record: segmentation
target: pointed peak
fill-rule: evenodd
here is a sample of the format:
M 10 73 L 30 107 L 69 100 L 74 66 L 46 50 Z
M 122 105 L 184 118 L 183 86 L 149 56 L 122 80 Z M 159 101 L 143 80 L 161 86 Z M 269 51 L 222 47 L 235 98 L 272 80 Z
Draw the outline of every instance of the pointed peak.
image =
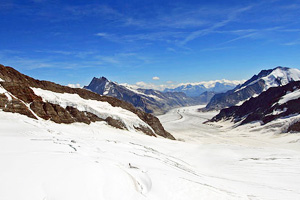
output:
M 106 77 L 102 76 L 102 77 L 97 78 L 101 80 L 104 81 L 109 81 Z
M 94 81 L 99 82 L 97 81 L 105 82 L 109 82 L 109 80 L 105 77 L 104 76 L 97 78 L 98 77 L 93 77 L 92 82 L 96 82 Z

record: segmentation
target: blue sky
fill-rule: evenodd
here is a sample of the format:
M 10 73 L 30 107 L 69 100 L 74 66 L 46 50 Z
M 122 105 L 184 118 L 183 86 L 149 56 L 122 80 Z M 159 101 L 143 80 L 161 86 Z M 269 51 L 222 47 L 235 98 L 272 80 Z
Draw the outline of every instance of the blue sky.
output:
M 0 63 L 11 66 L 24 73 L 39 79 L 50 80 L 61 84 L 78 83 L 82 85 L 88 84 L 93 77 L 105 76 L 110 79 L 122 83 L 134 84 L 139 81 L 148 84 L 173 84 L 185 82 L 195 82 L 222 79 L 236 80 L 247 79 L 262 69 L 267 69 L 279 66 L 300 68 L 300 0 L 232 0 L 180 1 L 150 0 L 146 1 L 138 0 L 105 0 L 101 1 L 85 0 L 1 0 L 0 9 Z M 159 77 L 159 80 L 153 80 L 152 77 Z

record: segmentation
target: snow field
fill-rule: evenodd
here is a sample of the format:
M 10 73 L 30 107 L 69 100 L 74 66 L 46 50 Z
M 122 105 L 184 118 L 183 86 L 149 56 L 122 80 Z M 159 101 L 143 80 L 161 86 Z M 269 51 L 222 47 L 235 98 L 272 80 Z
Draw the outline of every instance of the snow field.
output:
M 269 200 L 280 199 L 300 199 L 300 171 L 299 138 L 297 134 L 279 135 L 274 132 L 260 130 L 254 125 L 234 129 L 225 123 L 205 125 L 201 123 L 217 113 L 198 113 L 197 106 L 175 109 L 159 117 L 168 131 L 182 141 L 172 141 L 167 139 L 150 137 L 131 131 L 120 130 L 109 126 L 104 122 L 98 122 L 88 125 L 81 123 L 67 124 L 56 124 L 50 121 L 40 120 L 34 120 L 18 114 L 0 112 L 0 199 L 19 200 L 44 200 L 120 199 L 141 200 L 146 199 L 157 200 L 168 199 L 172 200 L 225 199 L 264 199 Z
M 0 199 L 18 199 L 27 200 L 44 199 L 48 200 L 85 199 L 126 199 L 130 200 L 141 199 L 198 199 L 204 196 L 213 199 L 232 199 L 232 195 L 209 186 L 204 183 L 197 183 L 198 175 L 196 175 L 192 166 L 188 165 L 185 161 L 172 156 L 172 152 L 185 147 L 186 144 L 159 138 L 151 137 L 113 128 L 102 122 L 93 123 L 89 125 L 77 123 L 71 125 L 59 124 L 43 120 L 34 120 L 18 114 L 0 112 L 0 158 L 1 162 L 0 169 Z
M 198 106 L 182 108 L 175 109 L 166 114 L 159 117 L 166 129 L 172 133 L 178 139 L 197 146 L 197 150 L 192 154 L 188 150 L 182 151 L 178 157 L 185 158 L 185 161 L 196 168 L 198 172 L 204 177 L 209 185 L 224 189 L 238 195 L 250 199 L 296 199 L 300 198 L 299 188 L 300 178 L 300 153 L 300 135 L 294 134 L 278 134 L 282 125 L 296 119 L 281 119 L 269 124 L 269 126 L 263 127 L 259 124 L 250 124 L 242 126 L 233 129 L 233 123 L 228 122 L 201 124 L 213 116 L 217 113 L 201 113 L 197 112 Z

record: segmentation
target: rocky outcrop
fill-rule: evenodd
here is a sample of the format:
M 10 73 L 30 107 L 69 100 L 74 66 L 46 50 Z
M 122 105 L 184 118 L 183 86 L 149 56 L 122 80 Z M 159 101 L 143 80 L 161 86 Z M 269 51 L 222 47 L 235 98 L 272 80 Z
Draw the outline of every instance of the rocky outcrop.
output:
M 7 96 L 3 94 L 0 94 L 0 109 L 6 112 L 19 113 L 23 115 L 25 115 L 32 118 L 37 119 L 34 115 L 23 102 L 18 99 L 12 97 L 10 101 Z
M 38 117 L 58 123 L 66 123 L 81 122 L 89 124 L 89 123 L 97 121 L 105 121 L 109 124 L 117 128 L 126 129 L 126 126 L 119 120 L 111 118 L 102 119 L 92 113 L 80 111 L 76 108 L 68 106 L 69 107 L 64 108 L 59 105 L 43 101 L 41 97 L 36 95 L 30 87 L 39 88 L 58 93 L 63 93 L 78 94 L 81 98 L 107 102 L 114 107 L 120 107 L 134 113 L 154 130 L 154 134 L 152 130 L 141 127 L 136 127 L 137 130 L 144 130 L 146 134 L 155 136 L 155 134 L 172 139 L 176 139 L 164 129 L 158 119 L 152 115 L 141 111 L 137 109 L 132 105 L 128 103 L 112 97 L 100 95 L 85 89 L 76 88 L 72 88 L 53 83 L 53 82 L 37 80 L 25 75 L 10 67 L 6 67 L 0 64 L 0 78 L 4 82 L 0 82 L 0 86 L 2 87 L 12 95 L 12 100 L 9 100 L 7 96 L 3 94 L 0 94 L 0 107 L 3 111 L 19 113 L 35 119 Z
M 288 128 L 288 132 L 300 132 L 300 122 L 297 122 L 293 124 Z
M 300 99 L 296 93 L 298 93 L 300 89 L 300 81 L 296 81 L 288 84 L 284 86 L 276 87 L 271 88 L 266 91 L 262 93 L 257 97 L 251 98 L 240 106 L 234 106 L 221 110 L 219 114 L 214 117 L 209 121 L 213 122 L 217 122 L 223 120 L 230 120 L 241 125 L 257 121 L 259 121 L 263 124 L 266 124 L 272 121 L 280 118 L 284 118 L 300 114 Z M 298 131 L 300 126 L 299 121 L 289 127 L 288 131 Z M 288 98 L 285 96 L 287 95 L 291 96 Z

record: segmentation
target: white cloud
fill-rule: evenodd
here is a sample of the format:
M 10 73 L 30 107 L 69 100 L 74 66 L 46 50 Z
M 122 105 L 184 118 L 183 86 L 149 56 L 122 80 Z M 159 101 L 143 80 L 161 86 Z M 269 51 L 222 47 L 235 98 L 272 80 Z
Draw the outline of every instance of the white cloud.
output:
M 107 33 L 99 32 L 101 33 L 97 33 L 96 36 L 105 37 L 109 36 L 108 35 Z
M 241 8 L 231 12 L 230 13 L 227 17 L 227 19 L 224 19 L 211 25 L 210 27 L 202 29 L 197 30 L 191 33 L 182 41 L 181 42 L 182 45 L 184 45 L 190 41 L 191 41 L 199 37 L 207 35 L 223 27 L 236 20 L 237 16 L 251 9 L 254 6 L 246 6 L 248 7 Z
M 160 78 L 156 76 L 151 79 L 155 80 L 160 80 Z
M 82 86 L 78 83 L 76 84 L 67 84 L 68 87 L 75 88 L 82 88 Z
M 161 90 L 161 91 L 165 89 L 168 85 L 164 85 L 164 84 L 159 85 L 151 83 L 146 83 L 142 81 L 138 82 L 134 85 L 132 86 L 136 88 L 148 89 Z
M 283 44 L 283 45 L 290 46 L 296 45 L 300 45 L 300 39 L 296 40 L 294 40 L 294 41 Z

